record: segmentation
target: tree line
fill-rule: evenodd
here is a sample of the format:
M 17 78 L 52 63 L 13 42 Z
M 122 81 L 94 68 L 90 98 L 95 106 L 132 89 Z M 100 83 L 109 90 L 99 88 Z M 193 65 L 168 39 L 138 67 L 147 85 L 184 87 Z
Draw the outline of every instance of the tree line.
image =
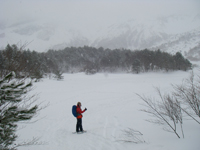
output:
M 0 51 L 0 77 L 3 77 L 11 71 L 15 72 L 17 77 L 28 76 L 34 78 L 41 78 L 45 75 L 50 73 L 56 75 L 59 79 L 63 73 L 85 72 L 87 74 L 92 74 L 98 72 L 131 72 L 136 73 L 152 71 L 164 70 L 166 71 L 183 70 L 185 71 L 191 68 L 191 64 L 189 60 L 185 59 L 179 51 L 174 55 L 164 52 L 159 50 L 153 51 L 146 49 L 133 51 L 125 49 L 118 49 L 110 50 L 112 49 L 96 48 L 87 46 L 81 47 L 68 47 L 62 50 L 49 50 L 46 52 L 38 52 L 34 51 L 26 50 L 19 48 L 15 45 L 8 45 L 5 49 Z

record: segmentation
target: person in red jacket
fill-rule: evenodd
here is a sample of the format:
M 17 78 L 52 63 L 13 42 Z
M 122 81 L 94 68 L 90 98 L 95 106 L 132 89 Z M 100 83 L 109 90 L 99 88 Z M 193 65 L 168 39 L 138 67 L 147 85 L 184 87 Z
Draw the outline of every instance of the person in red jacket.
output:
M 83 118 L 82 113 L 84 113 L 87 109 L 86 107 L 82 112 L 81 106 L 82 106 L 80 102 L 79 103 L 78 101 L 76 110 L 77 114 L 77 119 L 76 130 L 77 134 L 79 132 L 84 132 L 82 125 L 82 116 Z

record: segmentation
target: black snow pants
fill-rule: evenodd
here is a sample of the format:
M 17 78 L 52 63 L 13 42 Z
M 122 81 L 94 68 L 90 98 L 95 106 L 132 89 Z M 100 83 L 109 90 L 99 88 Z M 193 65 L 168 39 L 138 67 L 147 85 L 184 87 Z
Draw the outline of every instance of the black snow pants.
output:
M 82 118 L 77 119 L 79 118 L 77 118 L 76 131 L 76 132 L 80 132 L 81 131 L 82 132 L 83 131 L 82 124 Z

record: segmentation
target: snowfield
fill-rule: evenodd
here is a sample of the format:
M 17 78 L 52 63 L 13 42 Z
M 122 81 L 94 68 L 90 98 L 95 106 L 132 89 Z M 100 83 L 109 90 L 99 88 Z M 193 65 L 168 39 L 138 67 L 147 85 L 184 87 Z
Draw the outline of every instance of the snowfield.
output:
M 186 150 L 199 150 L 200 146 L 200 125 L 193 121 L 192 120 L 184 119 L 183 127 L 185 135 L 185 138 L 178 139 L 175 134 L 164 131 L 162 126 L 150 123 L 145 120 L 154 118 L 140 110 L 146 108 L 141 104 L 145 103 L 135 94 L 138 93 L 138 94 L 152 97 L 157 97 L 154 87 L 159 87 L 163 93 L 168 93 L 173 90 L 171 84 L 181 84 L 184 79 L 190 77 L 190 71 L 186 72 L 179 71 L 175 72 L 165 72 L 138 74 L 105 74 L 101 73 L 93 75 L 85 75 L 84 73 L 70 74 L 64 74 L 64 81 L 59 81 L 51 79 L 44 79 L 40 82 L 34 84 L 34 90 L 30 93 L 39 93 L 38 103 L 43 102 L 41 106 L 49 103 L 49 106 L 41 111 L 32 121 L 37 120 L 37 122 L 28 124 L 20 123 L 20 129 L 18 132 L 19 137 L 16 143 L 25 142 L 32 139 L 33 137 L 40 138 L 41 145 L 37 145 L 25 147 L 19 147 L 18 150 L 103 150 Z M 71 112 L 72 105 L 75 105 L 79 100 L 82 104 L 82 109 L 86 108 L 88 109 L 83 115 L 83 129 L 88 131 L 87 133 L 81 134 L 71 134 L 75 131 L 76 121 Z M 124 130 L 128 130 L 129 128 L 140 132 L 144 135 L 138 137 L 141 140 L 146 142 L 136 144 L 132 142 L 133 138 L 125 134 Z M 181 137 L 181 131 L 177 130 Z M 196 69 L 195 74 L 199 73 Z

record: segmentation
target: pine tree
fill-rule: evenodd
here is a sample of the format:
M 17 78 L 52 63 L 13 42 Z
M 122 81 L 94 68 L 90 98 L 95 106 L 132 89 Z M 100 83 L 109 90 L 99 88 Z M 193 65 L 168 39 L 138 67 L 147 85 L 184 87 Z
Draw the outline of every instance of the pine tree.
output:
M 140 71 L 141 63 L 139 59 L 135 59 L 133 62 L 132 67 L 132 71 L 138 74 Z
M 15 77 L 15 73 L 11 72 L 1 80 L 0 81 L 0 149 L 4 149 L 4 150 L 13 148 L 14 141 L 15 141 L 17 137 L 16 133 L 17 127 L 17 123 L 21 121 L 23 121 L 30 120 L 36 113 L 38 107 L 37 105 L 33 106 L 31 106 L 30 98 L 28 101 L 24 101 L 26 100 L 24 96 L 26 95 L 32 85 L 32 83 L 30 82 L 26 83 L 25 80 L 16 80 Z M 28 104 L 26 106 L 26 103 L 30 103 Z

